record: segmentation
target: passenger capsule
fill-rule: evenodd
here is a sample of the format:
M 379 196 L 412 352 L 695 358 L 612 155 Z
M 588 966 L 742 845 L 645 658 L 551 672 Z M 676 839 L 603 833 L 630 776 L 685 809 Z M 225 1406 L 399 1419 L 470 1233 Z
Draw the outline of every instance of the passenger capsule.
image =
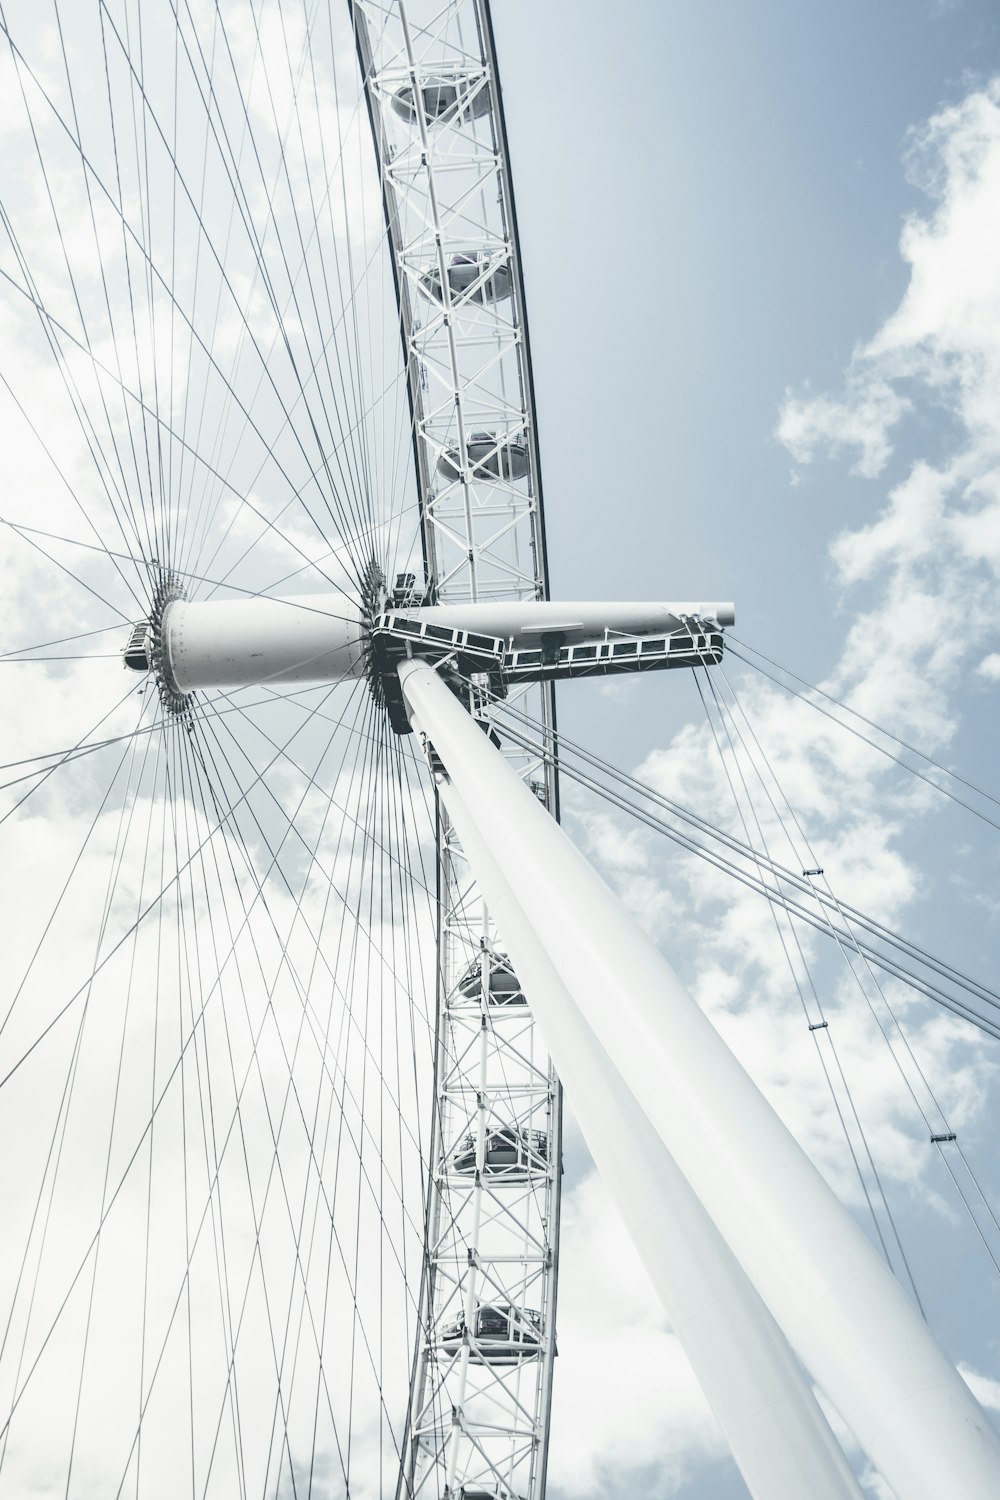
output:
M 144 621 L 132 626 L 124 654 L 125 666 L 135 671 L 148 672 L 152 663 L 152 631 L 148 622 Z
M 446 272 L 451 297 L 455 302 L 466 301 L 481 305 L 497 303 L 511 295 L 511 272 L 506 252 L 458 252 L 450 257 Z M 435 267 L 420 275 L 420 286 L 427 296 L 438 303 L 443 303 L 442 284 L 439 268 Z
M 504 1126 L 490 1131 L 485 1140 L 482 1172 L 484 1176 L 510 1182 L 523 1182 L 533 1173 L 544 1172 L 547 1164 L 547 1134 L 543 1131 Z M 476 1170 L 477 1142 L 472 1134 L 465 1137 L 453 1156 L 452 1169 L 456 1174 L 472 1176 Z
M 488 984 L 488 1003 L 495 1005 L 525 1005 L 527 1001 L 505 954 L 496 952 L 490 956 L 490 970 Z M 458 986 L 460 994 L 468 1000 L 478 1000 L 482 992 L 482 959 L 477 957 L 460 980 Z
M 459 1354 L 467 1337 L 470 1345 L 470 1360 L 482 1364 L 512 1364 L 538 1355 L 541 1342 L 541 1314 L 533 1309 L 515 1308 L 508 1304 L 480 1305 L 476 1311 L 472 1327 L 467 1328 L 464 1313 L 441 1331 L 439 1347 L 448 1356 Z
M 503 433 L 475 432 L 466 440 L 466 449 L 471 477 L 476 480 L 501 480 L 512 481 L 522 479 L 528 473 L 529 459 L 527 446 L 522 435 L 508 439 Z M 442 452 L 437 465 L 439 472 L 450 480 L 458 480 L 462 475 L 461 456 L 458 447 L 449 447 Z
M 476 80 L 460 77 L 456 79 L 428 79 L 420 87 L 419 91 L 425 118 L 432 122 L 443 122 L 449 115 L 476 118 L 489 114 L 490 98 L 488 87 L 475 87 Z M 393 95 L 390 102 L 393 112 L 408 124 L 413 124 L 417 121 L 416 96 L 412 85 L 405 85 Z
M 417 573 L 411 572 L 396 573 L 394 587 L 389 597 L 394 610 L 405 610 L 421 606 L 427 602 L 427 591 L 422 579 L 418 581 Z

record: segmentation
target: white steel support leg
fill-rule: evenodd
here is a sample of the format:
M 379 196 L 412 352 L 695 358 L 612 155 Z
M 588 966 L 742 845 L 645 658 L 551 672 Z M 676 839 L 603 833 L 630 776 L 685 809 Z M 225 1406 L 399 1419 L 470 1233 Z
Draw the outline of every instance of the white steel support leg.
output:
M 530 1000 L 542 1011 L 543 1029 L 598 1166 L 606 1180 L 731 1447 L 751 1494 L 761 1500 L 859 1500 L 860 1492 L 804 1376 L 777 1327 L 559 979 L 537 935 L 451 784 L 440 789 L 478 878 L 502 911 L 504 938 L 518 971 L 526 958 L 531 970 Z
M 596 1163 L 617 1205 L 754 1500 L 861 1500 L 861 1492 L 803 1372 L 776 1324 L 567 992 L 511 888 L 496 865 L 452 783 L 439 788 L 483 888 L 501 905 L 504 939 L 519 975 L 525 960 L 531 967 L 530 1001 L 542 1013 L 545 1042 L 558 1062 L 562 1079 Z
M 523 912 L 550 962 L 603 1048 L 803 1362 L 838 1410 L 899 1500 L 995 1500 L 1000 1493 L 1000 1439 L 887 1267 L 704 1016 L 649 938 L 488 741 L 431 667 L 413 660 L 400 665 L 400 677 L 413 724 L 428 736 L 508 891 L 484 889 L 501 932 Z M 535 999 L 542 1030 L 550 1031 L 544 972 L 536 973 L 537 943 L 520 952 L 510 944 L 524 990 Z

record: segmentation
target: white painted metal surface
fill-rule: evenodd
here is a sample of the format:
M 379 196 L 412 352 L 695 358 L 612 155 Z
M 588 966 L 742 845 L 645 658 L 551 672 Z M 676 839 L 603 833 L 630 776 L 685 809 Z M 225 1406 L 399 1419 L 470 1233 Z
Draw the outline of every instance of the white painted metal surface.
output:
M 364 634 L 357 604 L 339 594 L 332 593 L 283 599 L 277 598 L 196 602 L 177 600 L 166 606 L 163 623 L 163 641 L 168 673 L 179 692 L 211 687 L 232 687 L 255 683 L 275 684 L 346 679 L 364 674 Z
M 498 867 L 451 781 L 442 777 L 439 790 L 496 915 L 516 969 L 531 973 L 531 997 L 543 1017 L 543 1030 L 592 1155 L 632 1237 L 754 1500 L 861 1500 L 860 1489 L 803 1372 L 769 1313 L 561 982 L 510 883 Z
M 733 603 L 615 602 L 593 601 L 504 602 L 438 605 L 406 612 L 417 619 L 432 619 L 444 626 L 467 629 L 499 637 L 518 646 L 537 645 L 539 636 L 548 632 L 564 634 L 567 642 L 608 634 L 643 635 L 664 635 L 680 629 L 689 618 L 717 621 L 721 625 L 732 625 L 735 620 Z
M 364 675 L 366 629 L 357 604 L 341 594 L 332 593 L 242 600 L 174 601 L 164 611 L 163 630 L 166 665 L 173 684 L 181 693 L 211 687 L 340 680 Z M 494 636 L 516 647 L 535 644 L 546 634 L 560 634 L 566 641 L 614 635 L 670 634 L 692 617 L 731 623 L 734 617 L 732 604 L 631 603 L 522 601 L 512 600 L 487 604 L 441 605 L 404 610 L 408 618 Z
M 518 899 L 568 992 L 802 1360 L 900 1500 L 995 1500 L 1000 1491 L 1000 1442 L 975 1400 L 886 1266 L 746 1074 L 641 928 L 509 769 L 430 666 L 404 662 L 399 672 L 413 721 L 431 741 L 497 865 L 518 888 Z M 536 983 L 529 952 L 520 979 L 529 993 Z M 490 893 L 499 926 L 504 927 L 503 890 Z M 544 974 L 537 983 L 540 1021 L 547 1024 Z

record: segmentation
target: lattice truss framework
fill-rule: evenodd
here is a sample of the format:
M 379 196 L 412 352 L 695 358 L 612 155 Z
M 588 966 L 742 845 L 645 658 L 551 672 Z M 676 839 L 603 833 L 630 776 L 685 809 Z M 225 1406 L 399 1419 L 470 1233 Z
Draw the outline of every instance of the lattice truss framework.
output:
M 540 483 L 521 277 L 506 147 L 488 6 L 481 0 L 407 4 L 357 0 L 352 7 L 382 178 L 386 218 L 395 261 L 420 495 L 424 577 L 436 602 L 537 599 L 548 596 Z M 538 1497 L 544 1493 L 555 1320 L 561 1129 L 560 1088 L 457 840 L 439 811 L 440 931 L 434 1137 L 419 1334 L 401 1487 L 406 1494 Z M 556 808 L 555 765 L 510 748 L 509 758 L 546 806 Z M 519 707 L 535 716 L 544 735 L 552 730 L 551 688 L 520 691 Z M 489 730 L 491 709 L 485 687 L 471 688 L 469 707 Z

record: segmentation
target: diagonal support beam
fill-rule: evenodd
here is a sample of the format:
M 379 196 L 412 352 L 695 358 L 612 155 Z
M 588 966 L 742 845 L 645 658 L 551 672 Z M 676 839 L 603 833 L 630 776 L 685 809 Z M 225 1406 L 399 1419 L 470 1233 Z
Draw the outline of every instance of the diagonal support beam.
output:
M 531 967 L 530 999 L 543 1018 L 543 1031 L 598 1168 L 608 1186 L 754 1500 L 861 1500 L 861 1491 L 797 1361 L 769 1313 L 576 1006 L 547 957 L 541 941 L 451 782 L 444 781 L 439 789 L 520 973 Z
M 561 1072 L 571 1059 L 560 1057 L 558 1016 L 551 1004 L 551 968 L 586 1021 L 607 1061 L 618 1073 L 796 1352 L 900 1500 L 939 1500 L 948 1494 L 968 1500 L 994 1500 L 1000 1492 L 1000 1439 L 892 1274 L 715 1031 L 649 938 L 486 739 L 430 665 L 412 661 L 400 664 L 399 677 L 412 722 L 433 744 L 473 846 L 489 856 L 478 875 Z M 518 947 L 518 910 L 535 936 Z

